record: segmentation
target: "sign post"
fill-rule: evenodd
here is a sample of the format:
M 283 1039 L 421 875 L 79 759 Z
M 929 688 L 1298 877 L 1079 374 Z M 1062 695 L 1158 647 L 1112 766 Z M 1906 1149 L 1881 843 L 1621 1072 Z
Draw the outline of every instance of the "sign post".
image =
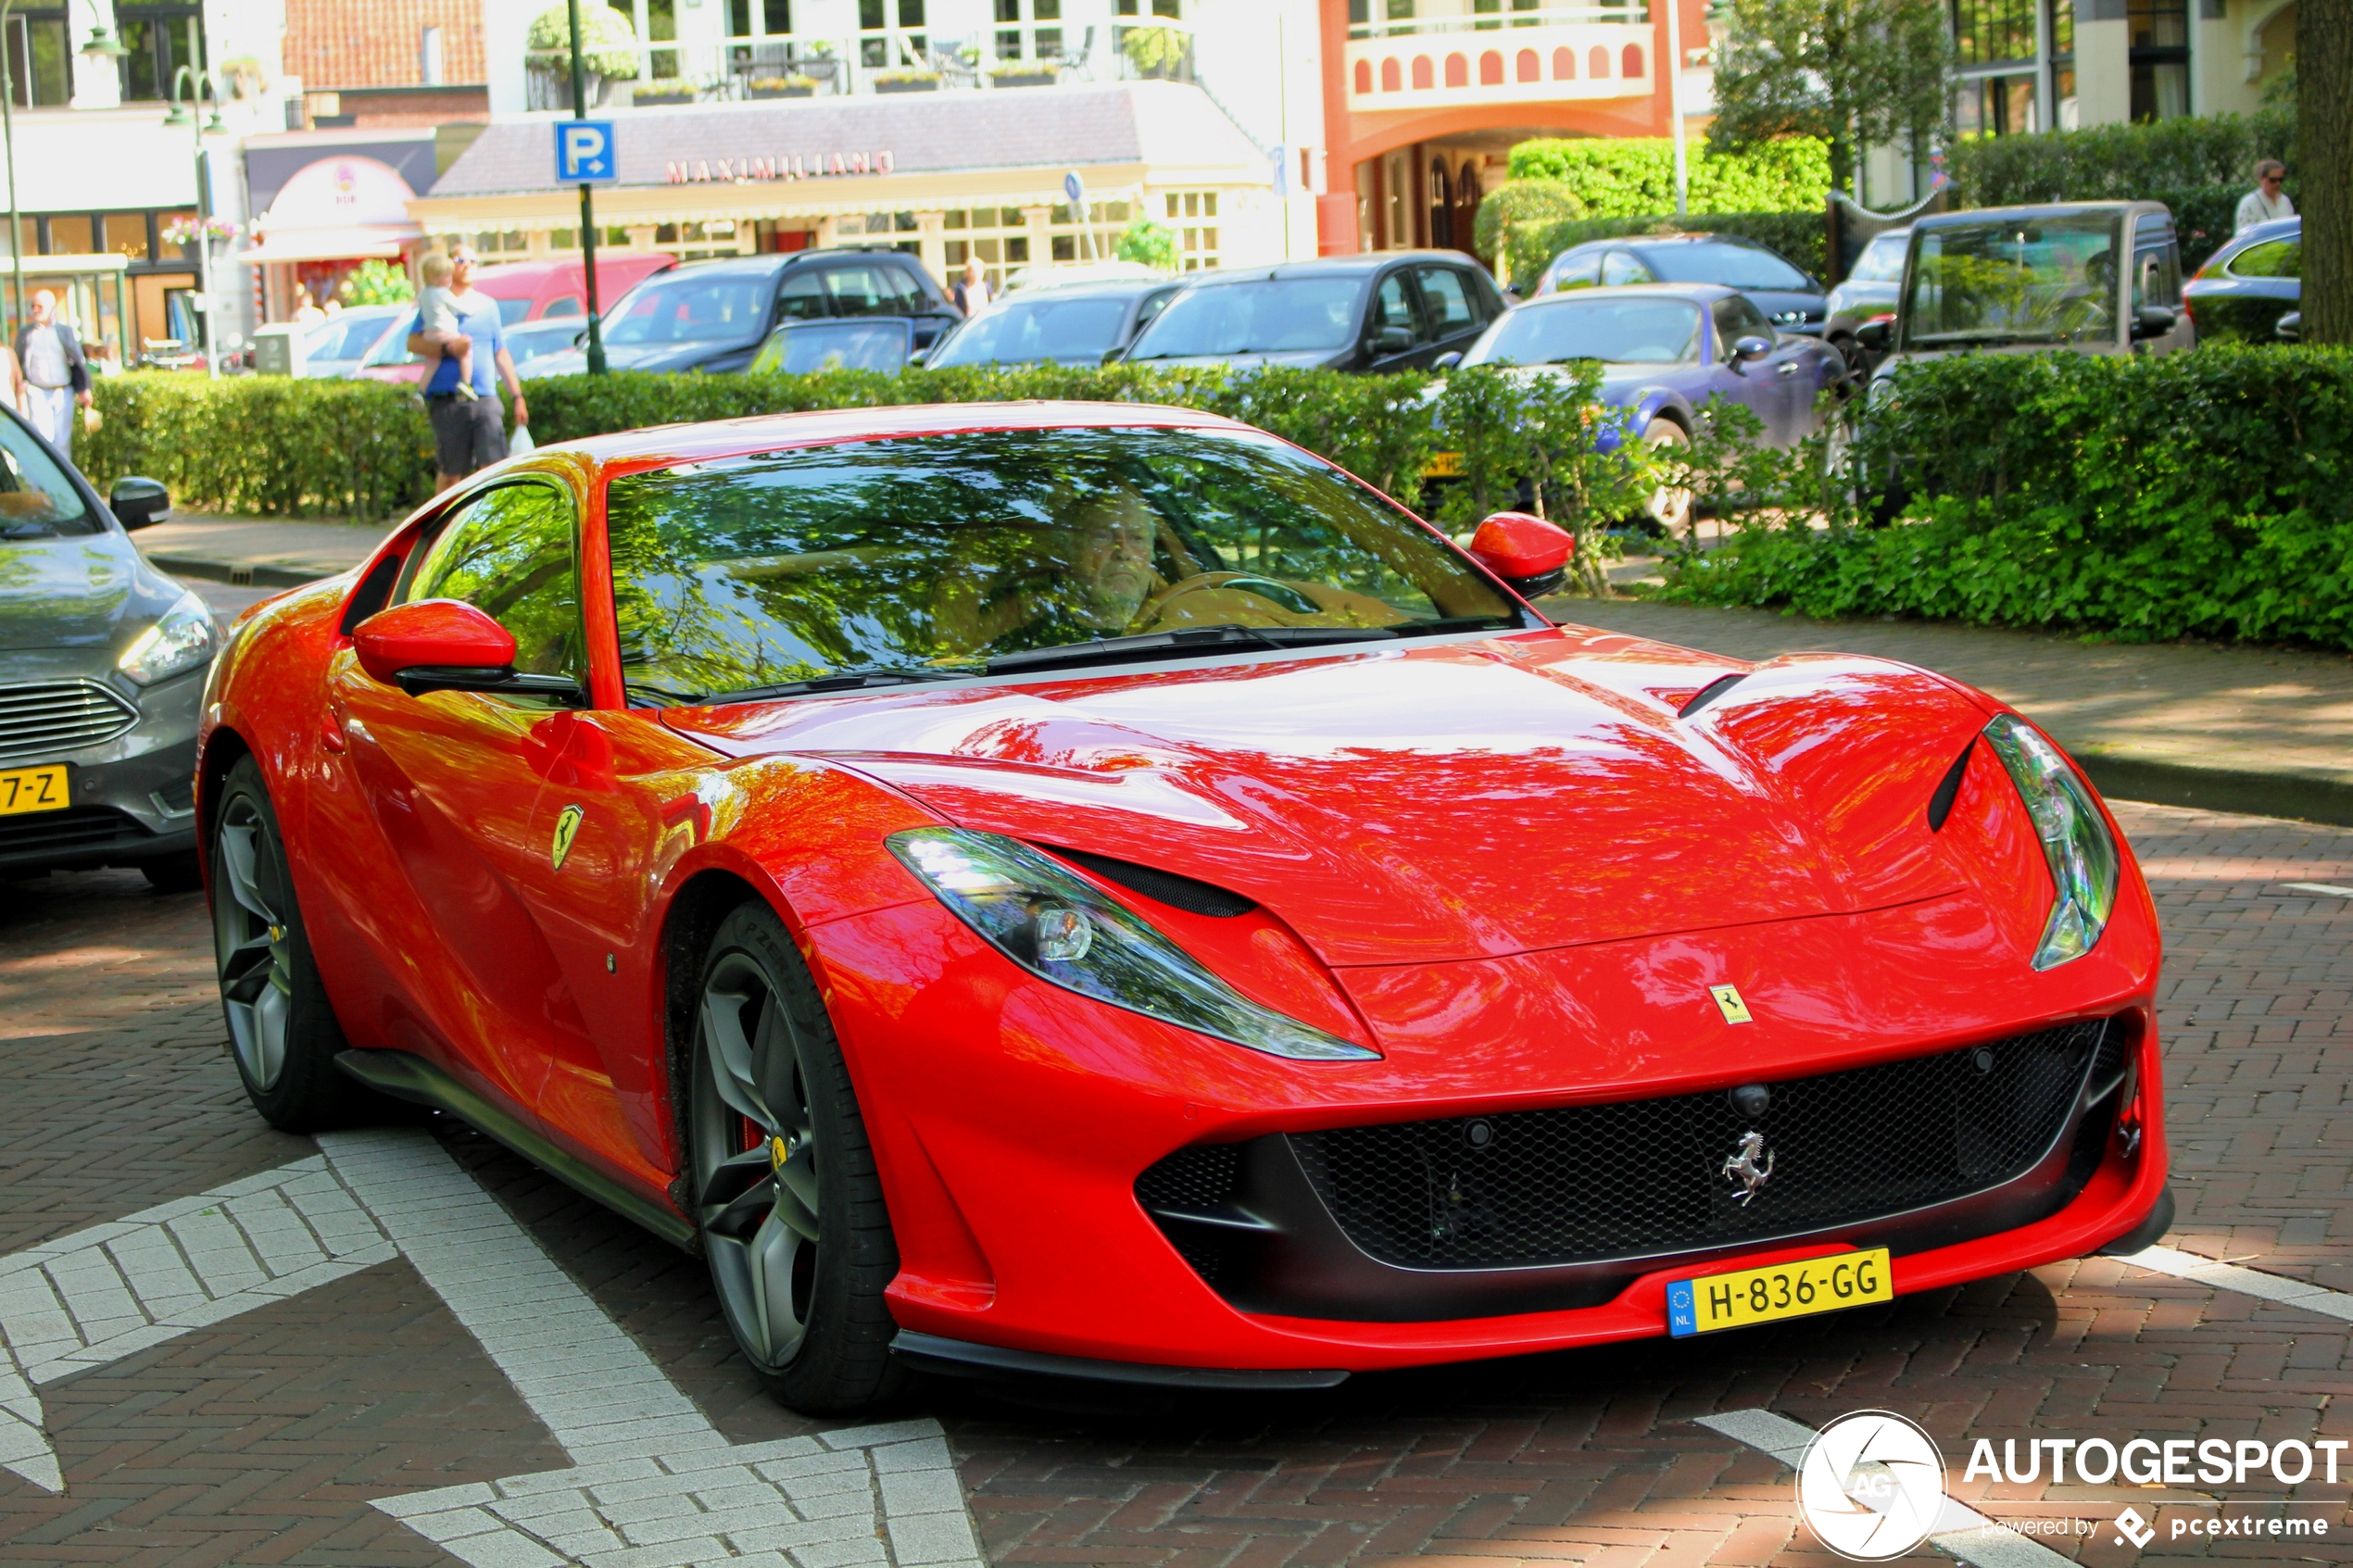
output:
M 1088 259 L 1095 260 L 1101 259 L 1096 241 L 1083 180 L 1076 170 L 1066 172 L 1063 188 L 1076 221 L 1080 226 L 1086 240 Z
M 568 0 L 573 120 L 556 123 L 558 182 L 578 183 L 581 202 L 580 236 L 588 316 L 586 360 L 587 373 L 599 376 L 608 370 L 601 334 L 592 194 L 593 183 L 612 182 L 617 176 L 612 121 L 586 119 L 580 0 Z

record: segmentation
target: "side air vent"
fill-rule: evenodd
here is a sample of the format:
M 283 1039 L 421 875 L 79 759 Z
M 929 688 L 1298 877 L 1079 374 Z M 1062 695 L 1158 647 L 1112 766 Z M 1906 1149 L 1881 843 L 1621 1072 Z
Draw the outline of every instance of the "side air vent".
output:
M 1237 917 L 1256 909 L 1255 901 L 1214 884 L 1155 868 L 1088 852 L 1050 845 L 1043 847 L 1104 879 L 1149 898 L 1189 913 L 1220 918 Z
M 1737 672 L 1721 677 L 1700 689 L 1678 710 L 1678 718 L 1690 718 L 1726 694 L 1745 677 L 1745 672 Z
M 1931 796 L 1927 811 L 1927 821 L 1931 832 L 1941 831 L 1954 805 L 1976 741 L 1973 735 L 1944 776 Z

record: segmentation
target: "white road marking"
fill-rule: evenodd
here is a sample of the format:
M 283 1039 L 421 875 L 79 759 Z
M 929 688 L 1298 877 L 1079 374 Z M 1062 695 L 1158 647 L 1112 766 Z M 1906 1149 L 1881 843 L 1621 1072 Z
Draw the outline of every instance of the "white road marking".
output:
M 2290 1306 L 2353 1323 L 2353 1296 L 2290 1278 L 2216 1261 L 2166 1247 L 2155 1246 L 2119 1260 L 2139 1268 Z
M 1972 1568 L 2073 1568 L 2067 1558 L 1989 1519 L 1948 1496 L 1928 1541 Z M 1793 1471 L 1799 1467 L 1816 1431 L 1793 1420 L 1764 1409 L 1750 1409 L 1698 1418 L 1696 1423 L 1768 1454 Z
M 323 1134 L 325 1156 L 576 1463 L 576 1468 L 407 1495 L 373 1505 L 476 1568 L 537 1568 L 557 1564 L 668 1568 L 716 1560 L 797 1563 L 802 1568 L 984 1566 L 941 1427 L 928 1418 L 757 1445 L 732 1446 L 522 1227 L 427 1136 L 415 1131 Z
M 2348 898 L 2353 898 L 2353 888 L 2333 884 L 2311 883 L 2293 883 L 2284 884 L 2288 888 L 2322 895 Z
M 34 1389 L 392 1259 L 394 1244 L 329 1171 L 323 1158 L 314 1157 L 0 1258 L 0 1336 L 8 1354 L 0 1363 L 0 1465 L 53 1493 L 64 1490 Z

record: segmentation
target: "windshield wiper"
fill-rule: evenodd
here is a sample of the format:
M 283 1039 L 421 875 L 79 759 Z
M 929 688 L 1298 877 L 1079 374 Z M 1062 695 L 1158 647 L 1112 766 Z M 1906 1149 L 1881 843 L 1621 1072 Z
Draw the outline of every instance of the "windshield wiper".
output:
M 989 673 L 1010 672 L 1061 665 L 1103 663 L 1180 656 L 1220 647 L 1253 645 L 1265 647 L 1287 648 L 1365 640 L 1390 640 L 1398 634 L 1387 628 L 1295 627 L 1249 628 L 1233 623 L 1116 637 L 993 656 L 985 666 Z

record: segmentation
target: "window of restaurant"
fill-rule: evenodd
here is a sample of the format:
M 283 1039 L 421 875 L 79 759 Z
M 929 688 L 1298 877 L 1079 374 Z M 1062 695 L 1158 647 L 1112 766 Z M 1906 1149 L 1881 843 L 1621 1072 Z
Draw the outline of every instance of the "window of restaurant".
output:
M 522 259 L 528 257 L 530 249 L 528 233 L 522 230 L 475 232 L 444 236 L 445 249 L 459 244 L 470 245 L 485 261 Z
M 861 64 L 872 69 L 902 69 L 925 62 L 926 40 L 922 31 L 925 26 L 925 0 L 859 0 Z
M 1217 193 L 1212 192 L 1171 192 L 1164 194 L 1166 217 L 1177 232 L 1177 265 L 1181 271 L 1218 267 Z
M 66 10 L 62 8 L 33 8 L 13 11 L 5 18 L 8 52 L 9 89 L 17 107 L 64 107 L 71 95 L 69 38 Z
M 1057 61 L 1063 55 L 1062 0 L 995 0 L 995 54 L 1002 60 Z
M 2130 0 L 2128 14 L 2131 119 L 2137 122 L 2177 118 L 2188 114 L 2188 41 L 2186 0 Z
M 169 101 L 179 69 L 192 65 L 201 69 L 207 62 L 200 6 L 182 0 L 118 0 L 115 9 L 120 40 L 128 52 L 118 60 L 121 98 L 126 102 Z
M 1001 288 L 1007 270 L 1026 265 L 1031 261 L 1030 243 L 1022 210 L 1013 207 L 949 210 L 944 216 L 944 262 L 950 275 L 958 274 L 969 259 L 978 259 L 992 289 Z
M 1077 220 L 1069 203 L 1058 204 L 1051 210 L 1050 220 L 1051 261 L 1063 262 L 1112 259 L 1117 235 L 1128 225 L 1131 208 L 1126 202 L 1096 202 L 1091 204 L 1093 238 L 1091 248 L 1085 234 L 1088 225 Z
M 626 250 L 631 243 L 626 227 L 598 225 L 597 244 L 600 251 Z M 569 252 L 578 250 L 578 233 L 573 228 L 552 229 L 549 233 L 549 250 L 556 252 Z
M 677 257 L 681 261 L 736 256 L 746 252 L 752 232 L 751 224 L 730 220 L 719 220 L 659 225 L 655 234 L 655 247 Z

